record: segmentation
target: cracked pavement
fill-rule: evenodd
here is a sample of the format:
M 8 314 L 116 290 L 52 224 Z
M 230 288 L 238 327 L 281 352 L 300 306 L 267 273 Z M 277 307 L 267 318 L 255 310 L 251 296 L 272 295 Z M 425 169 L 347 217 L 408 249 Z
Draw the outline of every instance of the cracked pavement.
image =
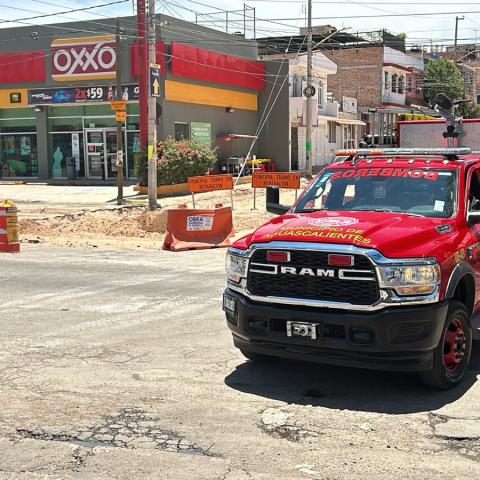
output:
M 19 255 L 0 256 L 0 479 L 76 480 L 81 479 L 269 480 L 326 479 L 459 479 L 480 477 L 480 343 L 475 344 L 472 364 L 463 386 L 448 392 L 429 392 L 410 374 L 375 372 L 278 360 L 255 366 L 234 349 L 221 309 L 221 296 L 224 284 L 223 262 L 225 250 L 193 251 L 183 253 L 59 248 L 27 244 Z

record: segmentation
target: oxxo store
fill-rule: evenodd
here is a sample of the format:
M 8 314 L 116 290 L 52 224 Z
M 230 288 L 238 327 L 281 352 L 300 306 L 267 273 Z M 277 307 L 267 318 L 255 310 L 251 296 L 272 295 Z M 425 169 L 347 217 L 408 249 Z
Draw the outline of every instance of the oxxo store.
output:
M 51 78 L 58 86 L 34 88 L 12 88 L 0 90 L 0 178 L 8 179 L 23 178 L 81 178 L 101 180 L 116 178 L 117 133 L 115 115 L 111 108 L 111 101 L 115 99 L 116 88 L 107 81 L 115 80 L 116 58 L 113 35 L 96 37 L 63 39 L 52 42 L 50 54 L 32 60 L 36 52 L 22 52 L 8 56 L 20 63 L 33 63 L 34 70 L 25 71 L 20 68 L 20 77 L 33 76 L 33 81 L 46 77 L 45 62 L 51 57 L 50 67 Z M 140 142 L 138 105 L 139 89 L 136 83 L 122 85 L 122 97 L 127 103 L 127 116 L 123 128 L 125 150 L 124 161 L 124 173 L 127 178 L 135 176 L 135 167 L 140 155 Z M 72 82 L 92 83 L 92 79 L 99 82 L 95 85 L 85 86 L 71 86 Z
M 0 178 L 49 179 L 68 178 L 74 165 L 76 177 L 94 181 L 113 180 L 116 176 L 116 120 L 110 103 L 115 97 L 116 57 L 114 35 L 77 34 L 93 30 L 92 24 L 85 21 L 51 26 L 35 26 L 37 38 L 32 44 L 32 27 L 0 29 L 0 94 Z M 258 122 L 258 93 L 265 87 L 264 66 L 257 59 L 258 50 L 256 42 L 162 15 L 157 20 L 169 22 L 169 26 L 161 29 L 162 38 L 156 42 L 156 63 L 160 65 L 160 97 L 156 102 L 162 118 L 158 126 L 158 138 L 191 138 L 214 147 L 227 134 L 255 135 Z M 138 50 L 132 30 L 136 17 L 125 17 L 120 21 L 130 35 L 122 43 L 122 97 L 126 104 L 126 119 L 123 126 L 125 178 L 136 177 L 136 168 L 141 158 L 138 74 Z M 216 37 L 215 50 L 204 49 L 205 42 L 211 43 L 212 35 Z M 181 35 L 188 44 L 179 42 L 180 32 L 189 32 Z M 115 19 L 106 19 L 108 23 L 114 28 Z

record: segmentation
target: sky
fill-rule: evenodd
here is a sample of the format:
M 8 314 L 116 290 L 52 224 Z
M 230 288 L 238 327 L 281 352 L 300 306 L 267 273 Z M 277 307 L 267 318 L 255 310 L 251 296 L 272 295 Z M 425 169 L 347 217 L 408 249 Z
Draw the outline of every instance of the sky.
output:
M 406 32 L 408 44 L 428 45 L 432 39 L 436 44 L 453 45 L 456 14 L 465 18 L 459 22 L 459 43 L 474 43 L 476 36 L 480 42 L 480 2 L 473 0 L 460 0 L 456 2 L 449 0 L 329 0 L 313 0 L 313 25 L 330 24 L 353 33 L 385 28 L 394 33 Z M 200 13 L 199 23 L 220 29 L 225 29 L 225 10 L 229 10 L 229 31 L 243 31 L 243 0 L 157 0 L 157 12 L 163 13 L 190 21 L 195 21 L 195 12 Z M 306 2 L 301 0 L 245 0 L 246 5 L 255 9 L 257 37 L 298 33 L 298 28 L 305 25 Z M 116 0 L 24 0 L 20 3 L 16 0 L 0 0 L 0 27 L 21 26 L 11 21 L 24 18 L 105 4 Z M 127 0 L 122 3 L 86 11 L 26 20 L 21 25 L 68 22 L 81 19 L 95 21 L 101 23 L 103 17 L 129 15 L 134 13 L 132 0 Z M 246 12 L 249 17 L 246 22 L 247 37 L 253 37 L 253 9 Z M 432 12 L 451 12 L 444 15 L 432 15 Z M 404 15 L 425 13 L 429 15 L 404 16 Z M 382 16 L 382 15 L 402 15 L 402 16 Z

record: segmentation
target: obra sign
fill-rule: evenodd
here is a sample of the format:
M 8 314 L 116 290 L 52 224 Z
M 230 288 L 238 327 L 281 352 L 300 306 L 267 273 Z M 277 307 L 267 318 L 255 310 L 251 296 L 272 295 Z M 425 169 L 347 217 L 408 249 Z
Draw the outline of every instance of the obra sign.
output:
M 111 79 L 116 77 L 116 64 L 115 37 L 112 35 L 104 35 L 91 37 L 58 39 L 53 41 L 51 45 L 51 60 L 52 78 L 57 81 L 66 81 L 104 79 Z

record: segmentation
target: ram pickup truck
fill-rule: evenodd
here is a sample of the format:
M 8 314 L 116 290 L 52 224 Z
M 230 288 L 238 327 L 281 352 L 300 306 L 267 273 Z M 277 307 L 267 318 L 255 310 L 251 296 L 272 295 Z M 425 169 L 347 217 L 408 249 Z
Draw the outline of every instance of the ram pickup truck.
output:
M 480 156 L 462 148 L 362 150 L 337 151 L 337 158 L 313 179 L 293 207 L 270 203 L 266 209 L 280 215 L 234 243 L 227 253 L 226 266 L 228 279 L 222 307 L 235 344 L 248 359 L 256 361 L 277 357 L 364 368 L 418 372 L 423 382 L 431 388 L 447 389 L 461 382 L 469 364 L 473 338 L 480 326 Z

